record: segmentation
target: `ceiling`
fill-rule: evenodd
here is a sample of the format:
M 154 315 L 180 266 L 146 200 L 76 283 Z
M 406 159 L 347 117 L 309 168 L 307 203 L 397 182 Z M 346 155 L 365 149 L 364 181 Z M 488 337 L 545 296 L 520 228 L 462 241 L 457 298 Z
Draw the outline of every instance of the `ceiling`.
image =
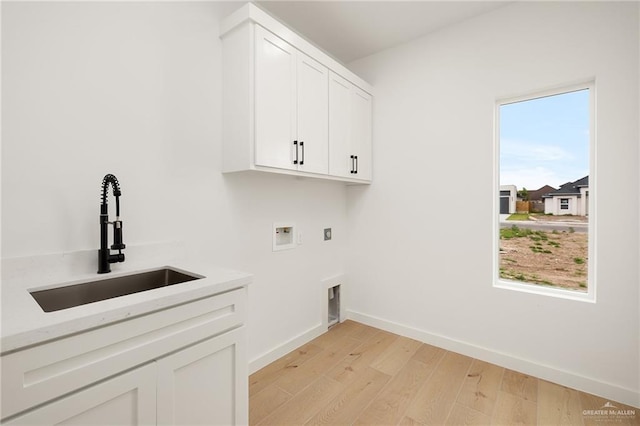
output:
M 487 12 L 510 3 L 509 1 L 256 1 L 262 8 L 343 63 L 347 63 L 416 38 L 444 27 Z

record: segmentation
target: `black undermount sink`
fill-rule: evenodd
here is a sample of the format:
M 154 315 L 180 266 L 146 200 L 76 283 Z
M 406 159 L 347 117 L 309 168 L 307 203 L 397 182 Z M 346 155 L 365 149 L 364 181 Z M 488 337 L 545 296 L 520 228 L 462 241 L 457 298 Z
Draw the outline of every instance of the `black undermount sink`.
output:
M 182 272 L 169 268 L 160 269 L 123 276 L 89 281 L 77 284 L 43 290 L 30 291 L 31 295 L 45 312 L 51 312 L 131 294 L 182 283 L 204 278 L 188 272 Z

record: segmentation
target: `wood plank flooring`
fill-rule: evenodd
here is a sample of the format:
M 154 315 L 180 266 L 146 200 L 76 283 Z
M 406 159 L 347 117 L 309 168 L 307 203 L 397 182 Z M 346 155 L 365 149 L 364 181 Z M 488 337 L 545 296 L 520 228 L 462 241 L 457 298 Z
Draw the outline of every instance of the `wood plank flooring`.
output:
M 345 321 L 317 338 L 272 363 L 250 376 L 250 425 L 303 425 L 307 424 L 346 425 L 590 425 L 640 425 L 640 410 L 500 367 L 352 321 Z M 585 414 L 583 410 L 601 410 L 608 402 L 621 410 L 632 410 L 634 414 L 608 415 Z

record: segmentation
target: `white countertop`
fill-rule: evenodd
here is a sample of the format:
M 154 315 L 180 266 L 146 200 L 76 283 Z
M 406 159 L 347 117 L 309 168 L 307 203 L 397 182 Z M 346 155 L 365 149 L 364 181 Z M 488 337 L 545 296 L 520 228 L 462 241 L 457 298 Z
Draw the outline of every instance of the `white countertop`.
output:
M 112 264 L 112 273 L 98 275 L 93 269 L 97 268 L 97 251 L 63 254 L 34 259 L 3 260 L 1 299 L 0 352 L 4 353 L 121 320 L 145 314 L 197 299 L 248 285 L 252 279 L 252 274 L 220 268 L 208 262 L 199 261 L 177 260 L 166 256 L 146 255 L 147 260 L 126 261 L 122 263 Z M 166 267 L 199 275 L 205 278 L 133 294 L 52 312 L 44 312 L 28 291 L 71 285 L 86 281 L 111 278 Z

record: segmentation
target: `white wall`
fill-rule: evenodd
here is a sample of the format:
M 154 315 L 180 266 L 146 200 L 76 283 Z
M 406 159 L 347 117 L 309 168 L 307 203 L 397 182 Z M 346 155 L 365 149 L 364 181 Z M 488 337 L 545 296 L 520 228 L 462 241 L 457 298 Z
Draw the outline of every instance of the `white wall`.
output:
M 584 215 L 584 204 L 585 198 L 579 198 L 575 195 L 567 195 L 563 196 L 558 196 L 545 199 L 545 214 L 562 215 Z M 564 199 L 568 199 L 568 209 L 562 209 L 561 200 Z
M 516 204 L 518 195 L 516 194 L 518 193 L 517 188 L 515 185 L 500 185 L 498 194 L 500 198 L 501 197 L 500 192 L 505 191 L 510 191 L 509 200 L 509 213 L 512 214 L 516 212 Z
M 638 311 L 639 254 L 638 221 L 639 193 L 630 182 L 638 182 L 638 146 L 639 24 L 638 3 L 588 2 L 520 2 L 350 64 L 353 70 L 376 87 L 374 114 L 374 184 L 368 188 L 349 188 L 350 274 L 349 310 L 352 317 L 422 338 L 441 345 L 565 384 L 639 406 L 640 374 Z M 492 287 L 494 183 L 493 121 L 495 100 L 593 79 L 597 82 L 597 167 L 590 190 L 596 201 L 597 250 L 596 265 L 597 300 L 594 304 Z
M 2 3 L 2 259 L 95 249 L 99 246 L 98 222 L 100 183 L 106 172 L 116 174 L 122 186 L 121 205 L 125 243 L 131 246 L 174 240 L 183 242 L 189 254 L 204 257 L 214 264 L 256 274 L 249 292 L 249 357 L 259 365 L 261 355 L 321 325 L 320 280 L 344 271 L 343 263 L 346 227 L 346 189 L 342 184 L 269 175 L 221 175 L 221 44 L 218 36 L 220 19 L 241 5 L 220 3 L 110 2 Z M 303 233 L 304 245 L 286 252 L 272 253 L 271 226 L 273 222 L 293 220 Z M 322 228 L 332 226 L 333 241 L 322 242 Z

